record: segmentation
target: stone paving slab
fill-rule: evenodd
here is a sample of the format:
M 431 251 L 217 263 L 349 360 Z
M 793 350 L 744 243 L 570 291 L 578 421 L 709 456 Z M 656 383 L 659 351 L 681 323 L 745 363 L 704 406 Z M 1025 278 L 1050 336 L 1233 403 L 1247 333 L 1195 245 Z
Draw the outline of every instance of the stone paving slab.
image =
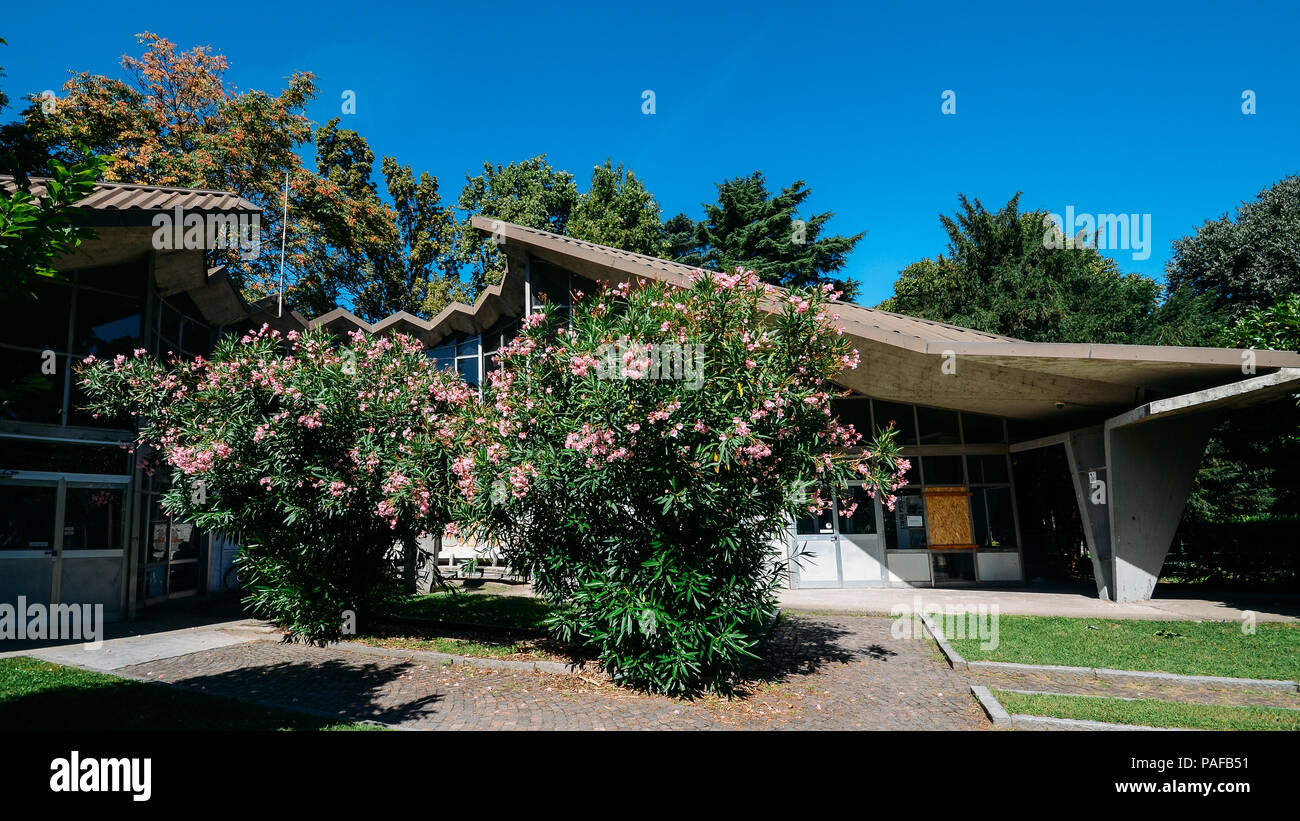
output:
M 743 696 L 729 700 L 708 696 L 689 701 L 633 692 L 593 677 L 427 663 L 394 650 L 384 654 L 266 641 L 246 642 L 121 668 L 122 673 L 208 692 L 414 729 L 482 729 L 615 730 L 648 729 L 990 729 L 990 723 L 971 696 L 966 675 L 948 667 L 929 638 L 893 638 L 888 619 L 861 617 L 803 617 L 787 619 L 778 629 L 767 664 L 754 672 L 753 684 Z

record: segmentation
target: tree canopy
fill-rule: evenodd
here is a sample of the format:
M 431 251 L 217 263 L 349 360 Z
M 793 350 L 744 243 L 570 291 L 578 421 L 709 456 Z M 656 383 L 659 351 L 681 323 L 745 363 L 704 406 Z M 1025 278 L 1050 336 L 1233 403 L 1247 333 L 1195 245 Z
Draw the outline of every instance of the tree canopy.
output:
M 662 246 L 664 256 L 692 266 L 730 272 L 739 267 L 755 271 L 762 281 L 785 287 L 808 287 L 830 282 L 850 300 L 856 294 L 857 282 L 835 277 L 846 265 L 848 255 L 864 235 L 825 235 L 827 223 L 834 215 L 831 211 L 800 218 L 799 210 L 813 193 L 801 179 L 774 195 L 769 193 L 764 173 L 759 171 L 718 184 L 718 201 L 704 204 L 704 218 L 692 224 L 684 214 L 670 219 Z
M 892 296 L 880 305 L 882 309 L 1031 341 L 1124 343 L 1136 341 L 1156 307 L 1161 285 L 1146 276 L 1120 273 L 1116 263 L 1088 246 L 1047 248 L 1045 211 L 1020 212 L 1018 193 L 998 211 L 988 211 L 979 200 L 959 195 L 961 210 L 953 216 L 939 216 L 949 239 L 948 254 L 912 263 L 900 273 Z

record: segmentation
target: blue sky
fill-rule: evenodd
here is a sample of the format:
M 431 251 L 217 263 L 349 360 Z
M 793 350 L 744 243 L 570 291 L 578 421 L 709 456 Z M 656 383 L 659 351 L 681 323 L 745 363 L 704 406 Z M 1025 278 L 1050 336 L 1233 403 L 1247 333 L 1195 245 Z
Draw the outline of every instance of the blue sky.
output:
M 1111 251 L 1123 270 L 1161 276 L 1171 242 L 1300 168 L 1300 82 L 1294 42 L 1300 11 L 1296 2 L 1213 4 L 1194 0 L 1182 3 L 999 4 L 965 3 L 655 3 L 627 9 L 621 3 L 361 4 L 117 5 L 25 2 L 0 12 L 2 86 L 13 98 L 61 86 L 69 68 L 118 75 L 120 54 L 139 52 L 132 35 L 153 30 L 185 48 L 208 44 L 228 57 L 235 86 L 278 91 L 292 70 L 314 71 L 321 93 L 308 112 L 319 123 L 339 113 L 343 90 L 356 91 L 357 112 L 343 121 L 367 137 L 375 151 L 438 176 L 446 199 L 455 199 L 467 172 L 544 153 L 553 165 L 573 171 L 585 189 L 592 166 L 608 157 L 632 167 L 659 199 L 667 216 L 682 210 L 696 218 L 719 180 L 763 170 L 774 188 L 802 178 L 812 187 L 811 210 L 835 212 L 836 233 L 866 232 L 846 271 L 864 285 L 859 301 L 871 305 L 888 296 L 899 269 L 946 246 L 937 214 L 954 212 L 959 191 L 995 207 L 1022 190 L 1022 207 L 1058 212 L 1151 214 L 1150 258 L 1136 261 L 1131 250 Z M 1257 114 L 1242 114 L 1242 92 L 1255 91 Z M 943 91 L 956 92 L 956 114 L 941 113 Z M 656 94 L 656 114 L 641 113 L 645 89 Z

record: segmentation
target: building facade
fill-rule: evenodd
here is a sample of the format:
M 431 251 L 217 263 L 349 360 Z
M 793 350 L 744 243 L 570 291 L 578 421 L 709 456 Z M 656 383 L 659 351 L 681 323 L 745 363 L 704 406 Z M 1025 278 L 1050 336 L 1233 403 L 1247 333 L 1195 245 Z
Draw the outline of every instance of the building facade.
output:
M 1099 596 L 1120 601 L 1149 599 L 1177 526 L 1212 423 L 1222 410 L 1277 400 L 1300 391 L 1300 354 L 1258 351 L 1247 368 L 1240 350 L 1032 343 L 839 302 L 840 323 L 861 353 L 861 366 L 841 374 L 834 412 L 863 431 L 893 423 L 912 467 L 893 511 L 856 489 L 860 507 L 851 519 L 834 510 L 794 520 L 773 553 L 789 562 L 791 587 L 862 587 L 1007 584 L 1030 581 L 1042 516 L 1027 514 L 1045 474 L 1026 475 L 1016 464 L 1038 455 L 1069 498 L 1066 511 L 1086 552 Z M 675 263 L 476 217 L 474 227 L 496 237 L 507 267 L 501 283 L 486 288 L 474 305 L 453 304 L 429 321 L 402 312 L 370 324 L 341 308 L 312 320 L 265 303 L 247 304 L 222 269 L 208 270 L 204 251 L 156 249 L 150 220 L 174 209 L 225 216 L 253 213 L 256 207 L 229 193 L 101 183 L 82 205 L 82 219 L 100 234 L 57 263 L 62 281 L 37 281 L 35 302 L 8 306 L 0 335 L 0 601 L 101 602 L 109 619 L 128 619 L 152 604 L 234 587 L 230 566 L 239 547 L 230 535 L 205 533 L 166 514 L 158 501 L 168 482 L 165 468 L 131 451 L 132 424 L 89 416 L 69 366 L 90 353 L 102 359 L 144 348 L 151 354 L 204 355 L 222 335 L 268 324 L 283 332 L 321 326 L 334 332 L 405 333 L 420 339 L 434 362 L 480 387 L 527 314 L 547 302 L 566 311 L 573 293 L 647 278 L 687 286 L 691 269 Z M 491 545 L 442 544 L 442 560 L 493 559 Z
M 1045 479 L 1058 483 L 1072 499 L 1068 511 L 1050 510 L 1032 528 L 1037 546 L 1043 519 L 1071 519 L 1100 597 L 1124 602 L 1150 598 L 1185 505 L 1211 427 L 1221 411 L 1290 398 L 1300 390 L 1300 353 L 1158 346 L 1034 343 L 839 302 L 840 323 L 861 353 L 861 366 L 836 380 L 849 395 L 835 402 L 835 411 L 864 430 L 894 422 L 912 468 L 894 511 L 869 500 L 851 520 L 832 512 L 795 521 L 776 552 L 790 563 L 791 587 L 848 587 L 1006 584 L 1032 581 L 1028 568 L 1043 566 L 1042 557 L 1028 551 L 1027 503 Z M 430 321 L 400 313 L 370 325 L 341 309 L 314 321 L 339 331 L 402 332 L 422 338 L 439 363 L 480 384 L 495 363 L 494 352 L 517 331 L 519 319 L 539 306 L 542 293 L 563 311 L 572 292 L 648 278 L 686 286 L 691 272 L 687 266 L 476 216 L 474 226 L 493 236 L 508 265 L 503 279 L 472 306 L 452 305 Z M 1031 487 L 1018 487 L 1016 464 L 1035 462 L 1058 466 L 1023 478 Z M 448 545 L 452 558 L 491 555 L 490 546 Z
M 156 214 L 183 212 L 236 216 L 258 213 L 253 205 L 230 193 L 101 183 L 81 205 L 78 221 L 95 229 L 98 237 L 83 242 L 75 254 L 54 261 L 59 278 L 35 277 L 30 287 L 36 298 L 8 303 L 0 330 L 0 601 L 103 604 L 106 620 L 130 619 L 144 606 L 226 588 L 231 580 L 227 573 L 237 549 L 228 537 L 203 532 L 166 514 L 158 501 L 168 482 L 167 469 L 133 450 L 132 420 L 97 418 L 84 409 L 87 398 L 74 380 L 71 365 L 90 354 L 102 359 L 143 349 L 159 357 L 173 351 L 185 358 L 207 354 L 221 334 L 243 330 L 261 318 L 258 307 L 246 304 L 222 270 L 208 270 L 204 250 L 156 250 L 152 222 Z M 0 190 L 13 191 L 14 179 L 0 176 Z M 35 179 L 33 193 L 39 196 L 41 181 Z

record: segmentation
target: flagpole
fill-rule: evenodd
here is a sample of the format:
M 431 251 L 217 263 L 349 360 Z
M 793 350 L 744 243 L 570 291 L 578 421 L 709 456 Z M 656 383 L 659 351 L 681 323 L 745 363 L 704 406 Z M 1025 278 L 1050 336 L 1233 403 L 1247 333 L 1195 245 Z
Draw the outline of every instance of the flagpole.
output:
M 285 249 L 287 234 L 288 211 L 289 171 L 286 170 L 286 176 L 284 192 L 282 227 L 282 240 L 280 252 L 280 272 L 278 317 L 282 317 L 283 309 L 285 262 Z

